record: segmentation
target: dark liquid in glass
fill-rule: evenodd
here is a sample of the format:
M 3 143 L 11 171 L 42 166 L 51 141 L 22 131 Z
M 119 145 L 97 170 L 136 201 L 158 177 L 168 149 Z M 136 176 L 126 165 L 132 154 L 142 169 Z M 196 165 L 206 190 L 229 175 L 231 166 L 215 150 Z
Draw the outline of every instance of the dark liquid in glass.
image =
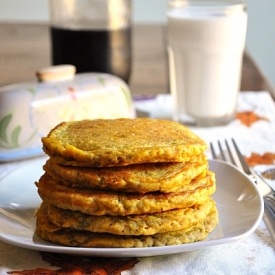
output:
M 67 64 L 71 64 L 76 66 L 78 72 L 103 72 L 115 75 L 123 79 L 128 83 L 131 69 L 131 33 L 130 28 L 115 30 L 74 30 L 51 27 L 52 65 Z

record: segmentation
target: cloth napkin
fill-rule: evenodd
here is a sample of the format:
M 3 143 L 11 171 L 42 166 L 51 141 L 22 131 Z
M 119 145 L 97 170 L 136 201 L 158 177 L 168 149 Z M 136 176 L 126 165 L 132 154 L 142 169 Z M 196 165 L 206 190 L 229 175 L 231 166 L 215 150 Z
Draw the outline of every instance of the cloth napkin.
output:
M 261 222 L 255 232 L 243 239 L 230 243 L 210 247 L 200 250 L 170 255 L 123 259 L 115 258 L 101 258 L 59 254 L 35 251 L 22 248 L 0 241 L 0 274 L 38 274 L 112 274 L 135 275 L 189 274 L 193 275 L 209 274 L 214 275 L 229 274 L 275 274 L 275 244 L 272 240 L 263 222 Z M 237 140 L 242 152 L 248 157 L 253 153 L 257 154 L 260 160 L 265 152 L 275 153 L 275 108 L 274 103 L 267 92 L 248 92 L 240 94 L 238 105 L 238 112 L 240 116 L 226 126 L 210 128 L 191 128 L 195 133 L 208 142 L 233 137 Z M 169 95 L 161 95 L 149 100 L 140 100 L 135 103 L 137 109 L 146 112 L 152 117 L 170 118 L 172 110 L 171 99 Z M 30 161 L 29 160 L 19 162 L 0 164 L 0 191 L 1 193 L 1 179 L 19 167 Z M 262 171 L 273 164 L 262 164 L 262 163 L 253 167 Z M 249 120 L 254 121 L 249 125 Z

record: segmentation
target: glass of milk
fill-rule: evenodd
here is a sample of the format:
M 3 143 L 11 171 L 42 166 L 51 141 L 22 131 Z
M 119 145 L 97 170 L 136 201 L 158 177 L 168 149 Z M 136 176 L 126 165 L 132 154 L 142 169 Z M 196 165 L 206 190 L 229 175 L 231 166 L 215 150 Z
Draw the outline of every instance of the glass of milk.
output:
M 218 1 L 212 0 L 170 0 L 168 4 L 167 17 L 167 36 L 169 63 L 170 88 L 174 103 L 174 120 L 184 123 L 203 127 L 223 125 L 228 123 L 234 118 L 238 94 L 239 94 L 243 54 L 245 46 L 247 23 L 246 5 L 243 1 L 233 0 L 222 0 Z

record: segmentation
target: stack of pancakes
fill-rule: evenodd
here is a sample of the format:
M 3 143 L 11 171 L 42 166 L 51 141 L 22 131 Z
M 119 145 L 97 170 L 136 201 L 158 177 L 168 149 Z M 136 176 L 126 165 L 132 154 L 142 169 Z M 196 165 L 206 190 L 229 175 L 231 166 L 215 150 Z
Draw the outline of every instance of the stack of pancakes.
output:
M 44 150 L 50 157 L 44 165 L 45 172 L 36 184 L 38 188 L 38 192 L 43 201 L 37 213 L 36 233 L 43 239 L 51 242 L 69 246 L 90 247 L 144 247 L 173 245 L 194 242 L 204 239 L 216 226 L 218 222 L 218 215 L 215 203 L 210 197 L 215 191 L 215 174 L 208 170 L 208 162 L 205 156 L 206 144 L 186 127 L 175 122 L 163 120 L 140 118 L 141 119 L 88 120 L 69 122 L 64 122 L 56 126 L 42 141 Z

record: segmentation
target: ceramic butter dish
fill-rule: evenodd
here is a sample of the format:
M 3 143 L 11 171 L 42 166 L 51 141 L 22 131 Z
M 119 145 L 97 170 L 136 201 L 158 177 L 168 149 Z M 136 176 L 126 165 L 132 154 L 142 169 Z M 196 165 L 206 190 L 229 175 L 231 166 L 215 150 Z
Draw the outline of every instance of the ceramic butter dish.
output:
M 123 118 L 135 118 L 135 113 L 131 96 L 128 85 L 124 81 L 117 77 L 109 74 L 97 73 L 87 73 L 75 74 L 75 70 L 74 66 L 68 65 L 61 65 L 42 69 L 37 74 L 40 81 L 10 85 L 0 88 L 0 161 L 8 161 L 37 156 L 43 153 L 42 148 L 41 137 L 47 135 L 49 131 L 59 123 L 63 121 L 102 118 L 106 119 Z

